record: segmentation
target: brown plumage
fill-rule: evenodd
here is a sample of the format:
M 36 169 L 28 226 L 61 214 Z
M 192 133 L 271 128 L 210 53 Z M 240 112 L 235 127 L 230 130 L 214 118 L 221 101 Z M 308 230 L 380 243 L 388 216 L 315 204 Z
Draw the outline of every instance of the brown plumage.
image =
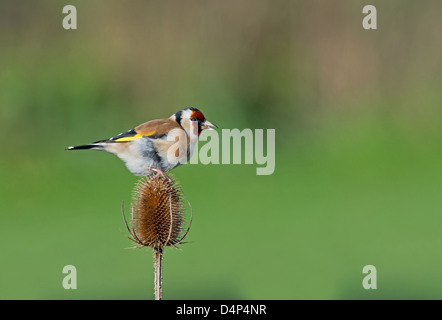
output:
M 136 133 L 144 136 L 151 137 L 161 137 L 165 135 L 170 131 L 174 129 L 184 129 L 174 120 L 169 118 L 167 119 L 161 119 L 149 121 L 142 124 L 138 126 L 134 129 Z

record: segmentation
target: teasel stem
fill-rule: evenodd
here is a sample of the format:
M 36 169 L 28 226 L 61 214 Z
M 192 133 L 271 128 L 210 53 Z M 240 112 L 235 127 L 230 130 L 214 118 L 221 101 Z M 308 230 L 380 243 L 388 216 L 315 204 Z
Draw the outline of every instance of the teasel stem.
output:
M 176 247 L 183 242 L 189 231 L 192 223 L 193 213 L 192 206 L 177 182 L 171 178 L 158 175 L 153 176 L 147 176 L 140 179 L 135 187 L 131 213 L 130 226 L 124 213 L 124 203 L 122 203 L 122 209 L 123 219 L 130 236 L 126 236 L 136 244 L 135 248 L 141 248 L 145 247 L 152 248 L 153 252 L 154 268 L 154 290 L 155 300 L 162 300 L 162 274 L 163 256 L 164 248 L 168 246 Z M 190 209 L 190 220 L 187 230 L 182 234 L 184 230 L 182 227 L 184 220 L 184 198 L 187 202 Z
M 154 262 L 154 278 L 155 296 L 155 300 L 161 300 L 162 298 L 162 268 L 163 250 L 160 248 L 154 248 L 153 252 Z

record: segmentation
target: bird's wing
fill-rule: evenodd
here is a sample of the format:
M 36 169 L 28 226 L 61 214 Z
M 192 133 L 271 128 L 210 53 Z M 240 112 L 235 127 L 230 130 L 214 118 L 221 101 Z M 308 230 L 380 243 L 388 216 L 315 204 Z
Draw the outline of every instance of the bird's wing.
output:
M 147 137 L 151 139 L 160 139 L 166 136 L 167 133 L 174 129 L 182 129 L 182 127 L 175 121 L 171 119 L 161 119 L 157 120 L 153 120 L 142 124 L 138 126 L 134 129 L 129 130 L 107 140 L 109 142 L 125 142 L 132 141 L 138 139 L 142 137 Z

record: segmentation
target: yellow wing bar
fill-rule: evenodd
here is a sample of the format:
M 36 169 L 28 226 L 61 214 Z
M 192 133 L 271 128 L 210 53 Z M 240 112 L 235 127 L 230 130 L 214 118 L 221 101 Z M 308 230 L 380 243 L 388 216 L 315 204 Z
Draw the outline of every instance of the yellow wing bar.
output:
M 155 134 L 156 130 L 153 131 L 140 133 L 130 136 L 124 136 L 120 138 L 115 139 L 114 141 L 117 142 L 126 142 L 135 140 L 140 138 L 144 136 L 150 136 L 154 134 Z

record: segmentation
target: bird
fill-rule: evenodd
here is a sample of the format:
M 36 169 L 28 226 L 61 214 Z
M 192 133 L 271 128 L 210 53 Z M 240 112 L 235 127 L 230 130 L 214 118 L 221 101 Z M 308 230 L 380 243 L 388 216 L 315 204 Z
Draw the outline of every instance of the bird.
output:
M 193 107 L 188 107 L 177 112 L 168 118 L 153 120 L 143 123 L 132 129 L 117 135 L 108 139 L 97 141 L 90 144 L 73 146 L 68 147 L 64 150 L 99 150 L 108 152 L 117 155 L 126 165 L 130 172 L 137 176 L 146 176 L 155 172 L 164 176 L 167 178 L 166 171 L 167 172 L 186 162 L 191 158 L 196 146 L 199 137 L 204 130 L 214 130 L 218 127 L 207 120 L 201 111 Z

